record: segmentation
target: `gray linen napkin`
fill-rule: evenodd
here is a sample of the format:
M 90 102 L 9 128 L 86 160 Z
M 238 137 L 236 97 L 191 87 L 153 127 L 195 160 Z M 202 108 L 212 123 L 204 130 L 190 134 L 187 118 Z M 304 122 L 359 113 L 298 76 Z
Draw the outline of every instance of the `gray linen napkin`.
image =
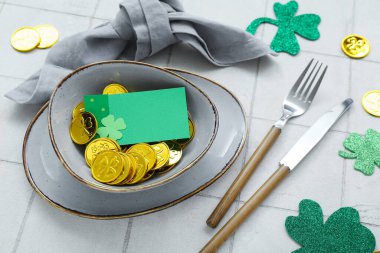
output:
M 150 56 L 170 45 L 182 41 L 197 49 L 204 57 L 217 66 L 227 66 L 239 62 L 257 58 L 272 52 L 268 46 L 245 31 L 230 27 L 183 12 L 182 4 L 176 0 L 124 0 L 120 5 L 120 9 L 114 20 L 105 23 L 87 31 L 69 37 L 56 44 L 49 53 L 42 68 L 17 87 L 7 93 L 6 97 L 20 104 L 39 104 L 47 101 L 52 91 L 61 79 L 78 67 L 98 61 L 117 59 L 140 60 Z

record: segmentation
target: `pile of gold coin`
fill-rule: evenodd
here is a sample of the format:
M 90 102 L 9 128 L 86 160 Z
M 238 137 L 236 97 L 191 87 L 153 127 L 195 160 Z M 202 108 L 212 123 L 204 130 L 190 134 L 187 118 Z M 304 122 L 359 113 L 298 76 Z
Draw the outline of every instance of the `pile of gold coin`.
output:
M 80 102 L 73 110 L 72 115 L 72 122 L 70 128 L 70 135 L 74 143 L 82 145 L 87 144 L 84 155 L 86 162 L 90 168 L 93 178 L 102 183 L 113 185 L 128 185 L 135 184 L 146 181 L 156 174 L 162 174 L 171 170 L 180 160 L 182 156 L 183 150 L 192 139 L 195 132 L 195 128 L 189 114 L 189 119 L 190 139 L 174 140 L 156 143 L 139 143 L 131 146 L 121 147 L 115 140 L 108 138 L 95 138 L 98 125 L 95 116 L 88 112 L 85 112 L 84 103 Z M 106 86 L 102 94 L 114 94 L 127 93 L 128 91 L 123 85 L 113 83 Z
M 12 34 L 11 39 L 11 43 L 12 47 L 18 51 L 23 52 L 28 52 L 36 48 L 44 49 L 53 46 L 57 42 L 59 38 L 59 34 L 58 30 L 54 27 L 48 24 L 44 24 L 33 27 L 29 26 L 25 26 L 18 29 Z

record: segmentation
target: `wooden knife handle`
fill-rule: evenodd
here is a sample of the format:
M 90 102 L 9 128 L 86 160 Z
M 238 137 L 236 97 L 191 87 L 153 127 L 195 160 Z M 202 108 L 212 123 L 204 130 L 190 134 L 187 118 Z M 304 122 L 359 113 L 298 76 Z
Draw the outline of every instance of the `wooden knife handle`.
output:
M 246 184 L 252 174 L 258 166 L 264 157 L 267 152 L 273 144 L 277 139 L 281 132 L 281 129 L 274 126 L 272 127 L 250 158 L 241 171 L 237 177 L 227 191 L 217 206 L 209 217 L 206 222 L 210 227 L 215 228 L 228 210 L 237 196 L 241 191 Z
M 219 248 L 228 238 L 246 219 L 260 204 L 272 191 L 289 173 L 290 169 L 286 166 L 280 166 L 272 175 L 255 193 L 235 214 L 210 240 L 203 248 L 199 253 L 211 253 L 216 252 Z

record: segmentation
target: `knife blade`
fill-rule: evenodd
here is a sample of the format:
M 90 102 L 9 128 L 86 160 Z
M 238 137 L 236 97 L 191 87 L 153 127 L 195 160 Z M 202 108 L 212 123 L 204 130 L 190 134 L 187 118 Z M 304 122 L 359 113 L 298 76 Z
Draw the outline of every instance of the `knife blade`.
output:
M 303 159 L 320 141 L 326 134 L 329 130 L 348 109 L 349 109 L 353 102 L 353 101 L 350 97 L 334 107 L 319 118 L 309 129 L 296 143 L 280 161 L 280 165 L 285 165 L 292 171 Z

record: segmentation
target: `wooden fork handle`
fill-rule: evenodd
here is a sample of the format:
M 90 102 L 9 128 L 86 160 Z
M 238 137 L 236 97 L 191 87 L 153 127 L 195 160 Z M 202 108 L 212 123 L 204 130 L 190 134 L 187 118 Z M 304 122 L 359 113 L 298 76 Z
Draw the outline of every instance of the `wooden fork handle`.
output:
M 272 191 L 289 173 L 290 169 L 286 166 L 280 166 L 272 175 L 255 193 L 235 214 L 211 239 L 203 248 L 199 253 L 211 253 L 216 252 L 219 248 L 228 238 L 246 219 L 260 204 Z
M 215 228 L 228 210 L 237 196 L 241 191 L 246 184 L 252 174 L 258 166 L 268 151 L 281 133 L 281 129 L 274 126 L 272 127 L 250 158 L 241 171 L 237 177 L 227 191 L 217 206 L 209 217 L 206 222 L 210 227 Z

